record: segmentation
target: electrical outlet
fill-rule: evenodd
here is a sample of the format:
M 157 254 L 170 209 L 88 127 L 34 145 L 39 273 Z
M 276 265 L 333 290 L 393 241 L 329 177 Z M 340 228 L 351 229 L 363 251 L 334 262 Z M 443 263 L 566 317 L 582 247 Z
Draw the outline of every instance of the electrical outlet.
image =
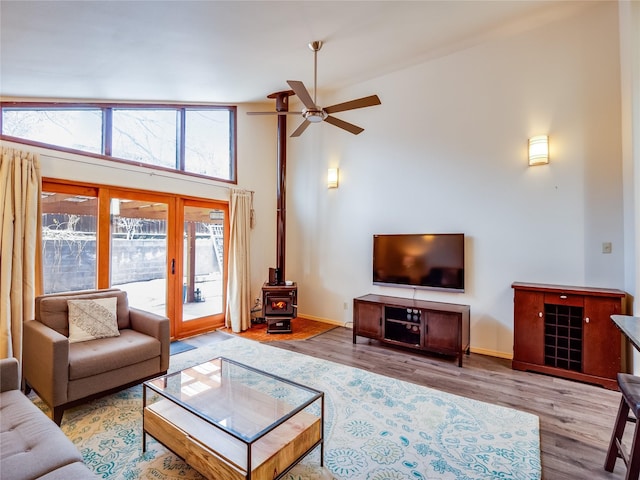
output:
M 612 243 L 610 242 L 603 242 L 602 245 L 602 253 L 605 254 L 611 254 L 612 252 Z
M 348 305 L 347 302 L 344 302 L 343 305 L 343 309 L 346 310 L 348 309 Z
M 260 297 L 256 297 L 255 300 L 254 307 L 253 305 L 253 310 L 257 310 L 261 308 L 261 299 Z

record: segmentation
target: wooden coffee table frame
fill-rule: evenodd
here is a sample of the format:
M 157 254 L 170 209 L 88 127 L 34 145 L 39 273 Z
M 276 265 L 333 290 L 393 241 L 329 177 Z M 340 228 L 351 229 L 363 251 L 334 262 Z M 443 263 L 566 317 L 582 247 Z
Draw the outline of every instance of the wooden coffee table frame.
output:
M 258 480 L 280 478 L 319 445 L 320 449 L 320 465 L 323 466 L 324 446 L 324 393 L 308 387 L 223 357 L 218 357 L 202 364 L 143 383 L 143 452 L 146 452 L 146 435 L 150 435 L 206 477 L 234 480 L 249 479 Z M 265 377 L 306 391 L 311 395 L 306 401 L 294 406 L 288 405 L 289 411 L 254 435 L 246 436 L 210 418 L 198 408 L 197 402 L 185 402 L 175 397 L 159 385 L 167 385 L 169 377 L 182 374 L 189 370 L 189 375 L 198 374 L 192 369 L 218 361 L 222 370 L 225 362 Z M 243 413 L 243 420 L 247 422 L 263 420 L 260 410 L 263 406 L 273 402 L 273 398 L 246 385 L 237 385 L 234 389 L 233 405 L 226 404 L 225 399 L 217 400 L 222 409 Z M 320 417 L 304 410 L 320 400 Z M 148 404 L 148 389 L 155 395 L 154 400 Z

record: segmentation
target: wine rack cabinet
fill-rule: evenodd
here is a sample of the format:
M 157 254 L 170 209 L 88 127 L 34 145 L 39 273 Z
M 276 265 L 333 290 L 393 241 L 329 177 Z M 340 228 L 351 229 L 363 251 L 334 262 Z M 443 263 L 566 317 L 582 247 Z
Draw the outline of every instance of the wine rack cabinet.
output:
M 514 290 L 514 354 L 512 364 L 512 369 L 533 371 L 601 385 L 612 390 L 617 388 L 616 374 L 623 370 L 623 343 L 620 332 L 609 317 L 614 314 L 625 313 L 626 292 L 614 289 L 579 287 L 515 282 L 512 286 Z

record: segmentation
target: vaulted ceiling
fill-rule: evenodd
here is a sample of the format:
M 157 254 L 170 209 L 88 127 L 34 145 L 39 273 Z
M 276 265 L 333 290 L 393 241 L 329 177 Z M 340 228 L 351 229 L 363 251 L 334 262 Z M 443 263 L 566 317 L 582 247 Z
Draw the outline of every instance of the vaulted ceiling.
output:
M 318 57 L 318 92 L 334 90 L 451 53 L 495 37 L 529 29 L 575 13 L 594 4 L 590 1 L 492 1 L 480 0 L 458 1 L 94 1 L 27 1 L 1 0 L 0 8 L 0 96 L 5 97 L 24 97 L 50 99 L 82 99 L 235 103 L 266 101 L 266 94 L 288 89 L 286 80 L 299 80 L 313 86 L 313 54 L 307 46 L 310 41 L 321 40 L 325 43 Z

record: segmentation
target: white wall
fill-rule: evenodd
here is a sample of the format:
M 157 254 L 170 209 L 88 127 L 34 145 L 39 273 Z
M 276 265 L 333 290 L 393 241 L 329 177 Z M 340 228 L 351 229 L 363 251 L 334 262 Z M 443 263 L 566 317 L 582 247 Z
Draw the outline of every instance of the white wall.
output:
M 624 288 L 624 266 L 619 42 L 617 3 L 605 3 L 586 10 L 577 17 L 561 20 L 534 30 L 499 39 L 346 89 L 323 103 L 329 104 L 378 93 L 383 105 L 335 115 L 366 128 L 360 136 L 353 136 L 327 124 L 312 125 L 301 138 L 289 140 L 287 277 L 299 282 L 300 314 L 339 322 L 351 322 L 353 298 L 370 292 L 472 305 L 471 345 L 474 351 L 508 356 L 512 355 L 513 311 L 511 282 L 518 281 Z M 466 234 L 466 293 L 458 294 L 373 286 L 371 278 L 372 233 L 424 233 L 428 232 L 462 232 Z M 528 168 L 526 160 L 527 137 L 545 133 L 550 135 L 551 164 Z M 326 190 L 326 169 L 331 165 L 340 167 L 340 188 Z M 613 254 L 600 253 L 604 241 L 613 243 Z

